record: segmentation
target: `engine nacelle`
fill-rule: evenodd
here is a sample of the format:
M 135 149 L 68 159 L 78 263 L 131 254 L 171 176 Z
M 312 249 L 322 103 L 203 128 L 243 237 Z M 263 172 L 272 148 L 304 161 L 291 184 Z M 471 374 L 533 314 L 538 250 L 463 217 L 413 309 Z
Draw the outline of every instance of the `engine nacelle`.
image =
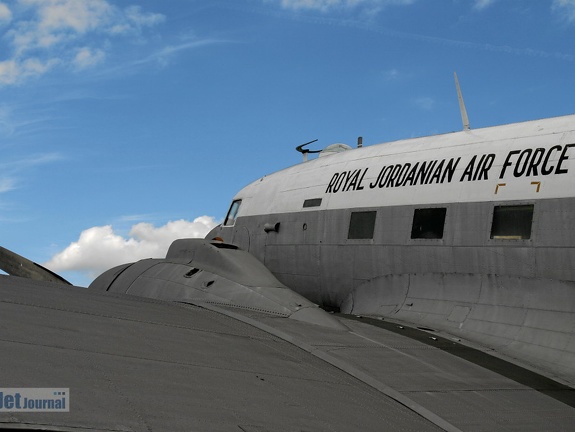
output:
M 113 268 L 100 275 L 88 288 L 91 289 L 121 293 L 164 300 L 196 304 L 206 303 L 250 309 L 330 327 L 344 329 L 344 326 L 316 305 L 279 282 L 267 268 L 251 254 L 233 245 L 217 241 L 210 241 L 202 239 L 180 239 L 172 243 L 165 259 L 147 259 Z

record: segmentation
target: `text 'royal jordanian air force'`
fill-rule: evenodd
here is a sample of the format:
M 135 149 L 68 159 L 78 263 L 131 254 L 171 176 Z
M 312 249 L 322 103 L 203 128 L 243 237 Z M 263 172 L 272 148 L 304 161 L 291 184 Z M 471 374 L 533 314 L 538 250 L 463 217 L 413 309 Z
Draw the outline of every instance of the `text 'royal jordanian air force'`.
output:
M 451 183 L 454 179 L 463 182 L 488 180 L 491 171 L 495 164 L 496 154 L 490 153 L 479 155 L 473 155 L 466 164 L 460 177 L 455 177 L 457 168 L 463 166 L 461 157 L 438 160 L 431 160 L 419 162 L 387 165 L 383 166 L 375 179 L 368 184 L 363 182 L 369 167 L 334 173 L 326 189 L 325 193 L 332 193 L 363 190 L 366 186 L 371 189 L 436 184 Z M 565 162 L 569 157 L 569 151 L 575 144 L 553 146 L 548 149 L 542 148 L 515 150 L 510 151 L 501 165 L 497 178 L 501 179 L 512 174 L 515 178 L 535 176 L 544 176 L 568 173 Z

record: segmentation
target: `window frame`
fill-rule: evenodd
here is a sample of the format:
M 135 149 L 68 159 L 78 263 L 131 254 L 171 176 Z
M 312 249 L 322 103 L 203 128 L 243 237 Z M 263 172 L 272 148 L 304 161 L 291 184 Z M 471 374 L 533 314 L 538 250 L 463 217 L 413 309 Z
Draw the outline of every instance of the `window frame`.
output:
M 519 242 L 528 242 L 533 240 L 534 234 L 535 212 L 535 207 L 534 203 L 514 203 L 504 204 L 500 203 L 492 206 L 490 227 L 489 234 L 489 241 L 496 241 Z M 510 219 L 504 220 L 505 210 L 517 209 L 516 216 L 522 209 L 526 209 L 530 208 L 530 220 L 528 237 L 525 237 L 525 231 L 521 232 L 521 227 L 517 228 L 519 233 L 511 231 L 506 234 L 501 232 L 506 227 L 501 224 L 508 224 L 512 221 Z M 512 212 L 508 213 L 509 218 L 513 217 Z M 497 222 L 500 226 L 495 226 Z M 525 220 L 521 222 L 527 222 Z
M 356 211 L 351 211 L 350 214 L 348 226 L 347 240 L 356 241 L 358 240 L 363 241 L 373 241 L 375 234 L 375 228 L 377 220 L 377 210 L 358 210 Z M 358 215 L 370 216 L 368 217 L 371 218 L 367 222 L 372 226 L 367 228 L 367 232 L 370 233 L 370 237 L 365 236 L 357 237 L 358 236 L 351 237 L 352 233 L 357 234 L 366 229 L 362 225 L 358 228 L 355 226 L 363 221 L 356 219 L 362 217 Z M 353 223 L 355 218 L 355 224 Z M 370 220 L 373 218 L 373 221 Z
M 237 200 L 233 200 L 231 204 L 225 219 L 224 220 L 223 227 L 232 227 L 235 225 L 240 207 L 241 207 L 242 199 L 235 199 Z
M 429 241 L 433 241 L 444 240 L 446 232 L 447 213 L 448 207 L 418 207 L 413 209 L 412 221 L 410 235 L 410 240 L 422 241 L 420 240 Z M 422 235 L 425 233 L 432 233 L 430 234 L 438 233 L 437 229 L 439 226 L 439 221 L 431 222 L 425 225 L 421 222 L 425 220 L 425 212 L 432 213 L 442 213 L 441 217 L 442 217 L 440 236 L 435 236 L 431 237 Z M 441 215 L 436 214 L 432 216 L 434 219 Z

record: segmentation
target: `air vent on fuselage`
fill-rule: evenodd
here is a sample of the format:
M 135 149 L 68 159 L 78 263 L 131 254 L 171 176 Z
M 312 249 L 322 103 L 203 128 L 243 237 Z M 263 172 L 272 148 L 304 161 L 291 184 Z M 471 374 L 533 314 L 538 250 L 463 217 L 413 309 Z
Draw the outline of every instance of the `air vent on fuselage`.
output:
M 315 198 L 313 199 L 306 199 L 303 204 L 303 208 L 316 207 L 317 207 L 321 206 L 322 200 L 322 198 Z
M 220 243 L 212 242 L 214 243 L 209 243 L 213 246 L 222 249 L 230 249 L 235 250 L 240 249 L 236 246 L 231 244 L 224 243 Z

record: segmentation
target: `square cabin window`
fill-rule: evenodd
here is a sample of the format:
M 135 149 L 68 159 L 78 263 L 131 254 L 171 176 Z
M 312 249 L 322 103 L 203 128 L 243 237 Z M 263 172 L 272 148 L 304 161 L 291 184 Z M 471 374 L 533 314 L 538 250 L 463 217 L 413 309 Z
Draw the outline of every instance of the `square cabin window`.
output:
M 367 211 L 363 212 L 352 212 L 351 215 L 349 228 L 348 235 L 348 239 L 373 239 L 376 216 L 377 212 L 375 211 Z
M 493 220 L 491 230 L 491 239 L 504 239 L 513 240 L 530 239 L 531 235 L 534 205 L 513 205 L 511 206 L 498 206 L 494 207 Z
M 443 237 L 446 213 L 447 208 L 425 208 L 423 209 L 415 209 L 414 214 L 411 235 L 411 239 L 442 239 Z

